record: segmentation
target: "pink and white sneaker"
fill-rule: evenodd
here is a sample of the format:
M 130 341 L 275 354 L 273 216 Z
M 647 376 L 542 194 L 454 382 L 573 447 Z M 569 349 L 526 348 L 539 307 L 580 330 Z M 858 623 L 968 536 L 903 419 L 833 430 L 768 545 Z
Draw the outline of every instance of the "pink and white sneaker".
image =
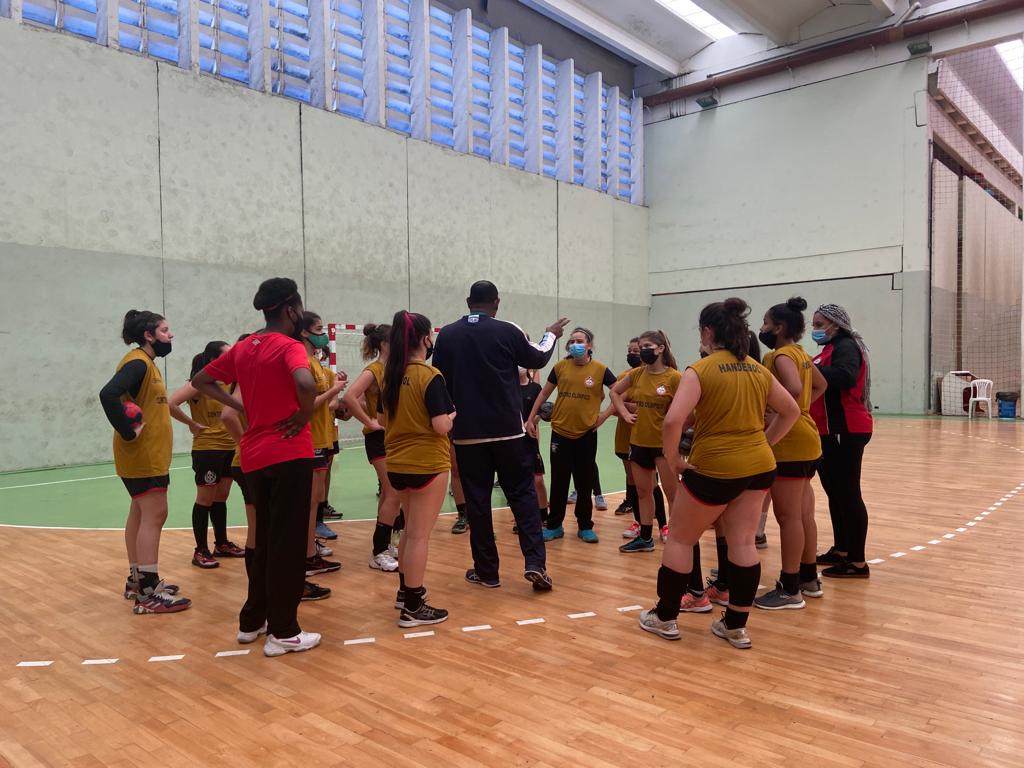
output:
M 638 537 L 640 532 L 640 525 L 638 522 L 634 521 L 628 528 L 624 530 L 622 534 L 623 538 L 628 539 L 634 539 Z
M 695 597 L 692 593 L 686 592 L 682 599 L 680 607 L 680 612 L 706 613 L 712 611 L 712 606 L 706 592 L 699 597 Z
M 274 657 L 283 655 L 287 653 L 307 651 L 319 645 L 322 639 L 319 633 L 300 632 L 299 634 L 288 638 L 278 638 L 268 633 L 264 648 L 264 655 L 268 657 Z
M 669 528 L 667 524 L 660 529 L 660 539 L 662 543 L 667 543 L 669 536 Z

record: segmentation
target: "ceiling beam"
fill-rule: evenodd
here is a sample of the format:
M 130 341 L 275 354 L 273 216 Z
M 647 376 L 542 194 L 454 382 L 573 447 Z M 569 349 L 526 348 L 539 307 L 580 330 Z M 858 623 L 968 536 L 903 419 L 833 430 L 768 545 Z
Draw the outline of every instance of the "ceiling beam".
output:
M 519 0 L 525 5 L 557 21 L 567 27 L 611 49 L 627 58 L 644 64 L 666 75 L 678 75 L 682 69 L 682 63 L 573 0 Z

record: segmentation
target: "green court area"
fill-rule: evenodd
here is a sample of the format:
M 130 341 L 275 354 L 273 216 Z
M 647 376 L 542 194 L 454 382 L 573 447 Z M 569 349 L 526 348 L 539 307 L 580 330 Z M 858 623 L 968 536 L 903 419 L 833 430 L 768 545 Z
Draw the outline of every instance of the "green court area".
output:
M 89 529 L 122 528 L 129 503 L 122 481 L 114 474 L 113 463 L 44 469 L 0 474 L 0 525 Z M 347 519 L 368 519 L 376 516 L 376 475 L 366 460 L 362 441 L 346 444 L 333 465 L 330 501 Z M 167 528 L 190 528 L 195 489 L 189 454 L 174 456 L 171 469 L 171 482 L 168 494 L 169 512 Z M 601 428 L 598 455 L 598 461 L 603 489 L 607 493 L 621 491 L 625 486 L 622 468 L 613 451 L 614 419 Z M 228 504 L 230 525 L 245 525 L 245 517 L 240 494 L 233 488 Z M 543 455 L 548 465 L 549 429 L 545 426 L 541 438 Z M 494 506 L 502 506 L 506 503 L 500 490 L 495 490 Z M 454 512 L 454 503 L 449 496 L 443 511 Z

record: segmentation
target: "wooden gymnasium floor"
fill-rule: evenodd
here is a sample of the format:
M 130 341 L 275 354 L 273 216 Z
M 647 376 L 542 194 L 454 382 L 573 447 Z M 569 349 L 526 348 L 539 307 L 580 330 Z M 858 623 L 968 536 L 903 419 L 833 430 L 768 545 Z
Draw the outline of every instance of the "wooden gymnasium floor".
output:
M 448 534 L 450 518 L 442 518 L 434 535 L 427 582 L 433 602 L 451 610 L 451 619 L 426 637 L 404 638 L 391 603 L 396 579 L 365 568 L 370 522 L 344 524 L 337 553 L 347 568 L 321 580 L 335 590 L 330 600 L 301 607 L 303 625 L 324 634 L 324 646 L 310 653 L 266 660 L 256 644 L 247 656 L 216 656 L 235 649 L 236 614 L 244 587 L 241 561 L 208 573 L 178 565 L 169 569 L 196 603 L 186 614 L 135 617 L 117 592 L 125 569 L 118 532 L 0 529 L 0 764 L 98 766 L 760 766 L 1024 766 L 1024 665 L 1019 550 L 1024 534 L 1024 436 L 1016 422 L 881 418 L 865 464 L 866 498 L 872 518 L 868 557 L 879 559 L 868 582 L 826 582 L 826 596 L 801 611 L 755 612 L 749 621 L 755 648 L 739 652 L 708 633 L 711 615 L 683 615 L 684 641 L 671 644 L 637 629 L 635 605 L 652 605 L 659 555 L 619 555 L 621 520 L 601 512 L 597 547 L 567 537 L 548 548 L 555 592 L 536 596 L 521 578 L 507 511 L 496 513 L 505 568 L 502 589 L 489 592 L 463 583 L 469 540 Z M 166 533 L 164 562 L 184 564 L 191 546 L 188 531 Z M 777 529 L 772 521 L 761 583 L 771 585 L 778 568 Z M 819 491 L 820 542 L 828 544 L 829 520 Z M 16 666 L 23 661 L 53 661 L 46 667 Z M 712 566 L 713 546 L 705 546 L 705 568 Z M 117 659 L 117 663 L 82 665 L 92 659 Z

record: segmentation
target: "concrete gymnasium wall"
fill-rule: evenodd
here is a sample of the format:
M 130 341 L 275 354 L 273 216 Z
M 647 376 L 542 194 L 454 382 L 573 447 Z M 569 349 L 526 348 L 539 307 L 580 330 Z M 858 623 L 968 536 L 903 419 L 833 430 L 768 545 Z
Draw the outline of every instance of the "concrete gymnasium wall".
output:
M 388 321 L 396 309 L 409 307 L 442 324 L 462 315 L 469 282 L 492 278 L 503 292 L 502 314 L 536 335 L 560 313 L 596 331 L 599 356 L 617 368 L 624 366 L 625 339 L 648 326 L 647 211 L 593 192 L 409 140 L 391 132 L 162 64 L 0 19 L 0 164 L 0 281 L 6 292 L 0 315 L 0 420 L 4 425 L 0 470 L 110 460 L 110 433 L 95 396 L 125 350 L 119 338 L 121 318 L 131 306 L 164 312 L 176 336 L 174 353 L 166 359 L 166 378 L 171 389 L 186 380 L 190 358 L 211 338 L 231 339 L 262 324 L 250 301 L 260 280 L 272 275 L 290 275 L 303 286 L 306 304 L 330 320 L 348 322 Z M 175 452 L 189 450 L 187 431 L 177 430 Z
M 767 307 L 800 292 L 813 307 L 825 301 L 846 305 L 873 352 L 874 403 L 879 411 L 919 413 L 928 409 L 928 157 L 925 101 L 926 60 L 916 59 L 754 98 L 650 125 L 646 134 L 646 180 L 649 207 L 652 323 L 668 330 L 684 360 L 696 354 L 696 315 L 706 302 L 732 295 L 744 296 L 753 306 L 752 324 L 758 324 Z

